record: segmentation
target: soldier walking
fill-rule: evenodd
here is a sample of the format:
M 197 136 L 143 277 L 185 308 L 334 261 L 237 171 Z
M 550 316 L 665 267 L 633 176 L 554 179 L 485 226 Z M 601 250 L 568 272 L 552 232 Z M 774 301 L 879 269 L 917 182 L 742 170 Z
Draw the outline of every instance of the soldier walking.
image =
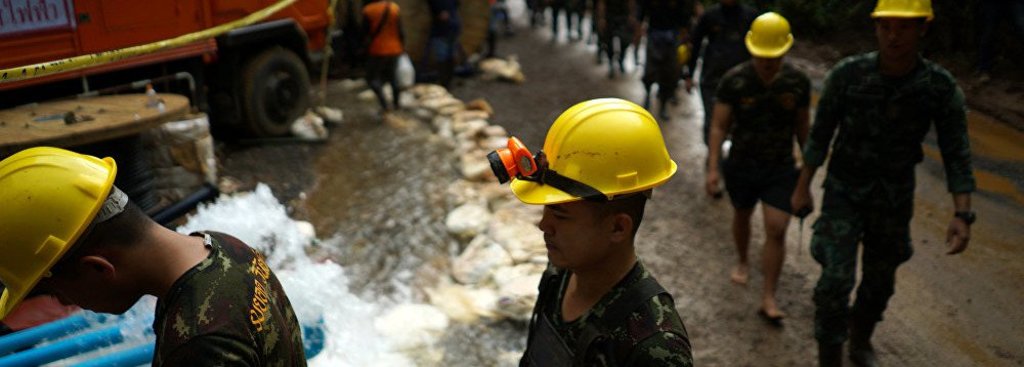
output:
M 766 236 L 762 257 L 764 280 L 759 315 L 779 327 L 785 315 L 776 303 L 775 294 L 785 255 L 785 237 L 791 213 L 790 201 L 798 176 L 793 153 L 794 136 L 802 148 L 807 137 L 809 124 L 810 82 L 806 75 L 783 61 L 783 57 L 794 42 L 787 19 L 776 13 L 765 13 L 754 20 L 744 42 L 753 59 L 730 70 L 722 79 L 717 90 L 712 127 L 710 132 L 709 163 L 707 168 L 706 189 L 709 195 L 717 194 L 720 177 L 724 176 L 727 191 L 734 208 L 732 231 L 739 259 L 731 274 L 732 282 L 747 284 L 751 217 L 757 202 L 761 201 Z M 724 175 L 719 170 L 723 141 L 730 132 L 733 144 L 724 165 Z
M 703 130 L 703 140 L 707 145 L 714 103 L 714 94 L 720 79 L 729 69 L 751 58 L 744 44 L 744 38 L 748 31 L 751 23 L 756 16 L 755 10 L 745 5 L 739 4 L 737 0 L 720 0 L 720 3 L 711 7 L 700 16 L 691 34 L 691 39 L 694 56 L 690 59 L 688 69 L 692 72 L 696 70 L 698 59 L 702 60 L 700 79 L 700 89 L 705 115 Z M 693 78 L 691 74 L 685 78 L 686 90 L 690 91 L 693 86 Z M 701 47 L 706 38 L 707 46 Z
M 793 209 L 812 206 L 809 185 L 815 170 L 823 164 L 834 136 L 820 217 L 815 224 L 811 247 L 812 256 L 822 265 L 822 273 L 814 292 L 815 330 L 821 366 L 841 366 L 843 342 L 850 338 L 849 357 L 858 366 L 878 365 L 870 339 L 894 291 L 895 274 L 898 266 L 913 255 L 908 224 L 913 214 L 915 178 L 914 166 L 923 159 L 921 144 L 930 127 L 934 126 L 954 207 L 947 232 L 947 254 L 958 254 L 966 249 L 975 215 L 971 210 L 970 194 L 975 190 L 967 131 L 964 95 L 948 71 L 918 54 L 918 46 L 934 16 L 930 0 L 879 0 L 873 13 L 878 50 L 844 59 L 831 70 L 826 80 L 804 153 L 804 166 L 792 199 Z M 861 262 L 862 276 L 853 307 L 849 307 L 849 299 L 856 280 L 858 241 L 864 245 Z

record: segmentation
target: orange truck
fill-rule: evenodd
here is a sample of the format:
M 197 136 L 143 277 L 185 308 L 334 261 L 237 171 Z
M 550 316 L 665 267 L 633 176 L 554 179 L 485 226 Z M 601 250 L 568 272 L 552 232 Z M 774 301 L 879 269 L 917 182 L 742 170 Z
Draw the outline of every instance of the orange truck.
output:
M 201 40 L 182 46 L 83 68 L 0 84 L 0 108 L 84 94 L 104 93 L 153 85 L 161 92 L 174 92 L 189 95 L 194 106 L 210 114 L 215 132 L 222 136 L 268 137 L 287 134 L 292 121 L 306 110 L 310 102 L 310 70 L 318 70 L 325 55 L 325 46 L 331 42 L 329 0 L 299 0 L 258 23 L 233 29 L 214 38 Z M 275 4 L 275 0 L 0 0 L 0 70 L 73 57 L 111 51 L 173 38 L 228 23 Z

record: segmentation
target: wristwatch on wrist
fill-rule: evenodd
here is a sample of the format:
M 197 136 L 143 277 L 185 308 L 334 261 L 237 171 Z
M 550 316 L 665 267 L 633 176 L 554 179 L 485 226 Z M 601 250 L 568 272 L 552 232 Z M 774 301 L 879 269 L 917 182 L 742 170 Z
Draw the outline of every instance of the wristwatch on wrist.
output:
M 976 219 L 976 213 L 972 211 L 957 211 L 954 213 L 954 217 L 963 220 L 966 224 L 970 225 L 974 223 Z

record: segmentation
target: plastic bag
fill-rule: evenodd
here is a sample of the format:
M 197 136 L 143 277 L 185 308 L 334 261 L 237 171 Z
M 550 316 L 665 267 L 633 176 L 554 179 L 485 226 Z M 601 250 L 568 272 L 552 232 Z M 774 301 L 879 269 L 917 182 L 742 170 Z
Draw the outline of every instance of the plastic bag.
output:
M 411 87 L 413 85 L 415 78 L 415 71 L 412 63 L 407 53 L 403 53 L 398 59 L 397 70 L 397 80 L 399 87 L 403 89 Z

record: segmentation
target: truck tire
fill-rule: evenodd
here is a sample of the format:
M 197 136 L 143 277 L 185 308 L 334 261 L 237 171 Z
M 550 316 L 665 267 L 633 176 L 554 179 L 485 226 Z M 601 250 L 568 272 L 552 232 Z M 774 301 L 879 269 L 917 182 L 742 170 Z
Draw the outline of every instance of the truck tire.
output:
M 292 51 L 279 47 L 274 47 L 263 51 L 246 64 L 242 76 L 242 107 L 245 117 L 245 127 L 253 137 L 273 137 L 289 134 L 291 124 L 307 109 L 310 102 L 310 82 L 308 72 L 302 60 Z

